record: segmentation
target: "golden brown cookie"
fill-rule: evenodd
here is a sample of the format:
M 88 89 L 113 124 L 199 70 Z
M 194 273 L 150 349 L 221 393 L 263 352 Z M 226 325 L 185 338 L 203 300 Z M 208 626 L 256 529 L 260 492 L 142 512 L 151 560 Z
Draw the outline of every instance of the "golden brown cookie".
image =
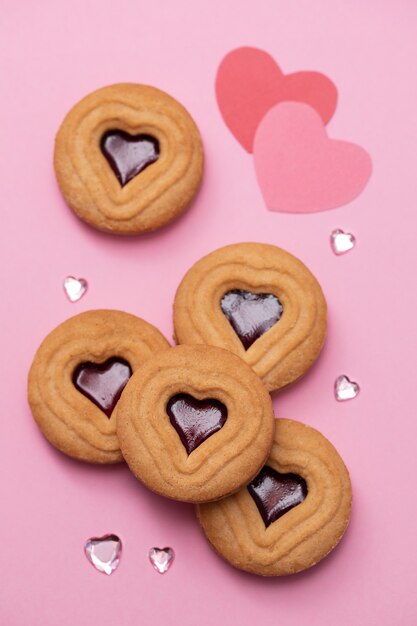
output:
M 271 448 L 274 424 L 272 404 L 268 393 L 261 381 L 240 358 L 224 350 L 208 346 L 179 346 L 154 356 L 144 364 L 132 377 L 125 389 L 118 406 L 117 432 L 123 455 L 134 475 L 152 490 L 169 498 L 190 502 L 203 502 L 217 499 L 232 493 L 252 479 L 263 465 Z
M 240 243 L 221 248 L 202 258 L 187 272 L 177 291 L 174 304 L 174 322 L 176 341 L 181 344 L 209 344 L 230 350 L 246 361 L 260 377 L 270 391 L 277 390 L 291 383 L 304 374 L 317 358 L 322 348 L 326 332 L 326 304 L 320 285 L 305 265 L 291 254 L 275 246 L 256 243 Z
M 219 502 L 205 504 L 197 506 L 197 516 L 208 539 L 218 554 L 238 568 L 253 573 L 268 576 L 279 576 L 295 573 L 310 567 L 320 561 L 337 545 L 344 533 L 349 520 L 351 507 L 351 485 L 348 472 L 341 458 L 330 442 L 318 431 L 301 423 L 285 419 L 277 419 L 274 443 L 265 467 L 253 481 L 234 495 Z
M 179 102 L 159 89 L 138 84 L 122 83 L 102 88 L 88 95 L 75 105 L 66 116 L 58 132 L 55 144 L 54 165 L 59 185 L 67 203 L 81 219 L 98 229 L 119 234 L 133 234 L 154 230 L 172 221 L 186 209 L 199 187 L 203 166 L 203 150 L 199 132 L 191 116 Z
M 111 310 L 95 310 L 76 315 L 55 328 L 43 341 L 36 354 L 30 370 L 28 384 L 28 399 L 35 420 L 50 443 L 69 456 L 95 463 L 115 463 L 123 460 L 116 434 L 116 406 L 121 393 L 129 378 L 143 363 L 157 352 L 167 350 L 170 345 L 157 329 L 143 320 L 127 313 Z

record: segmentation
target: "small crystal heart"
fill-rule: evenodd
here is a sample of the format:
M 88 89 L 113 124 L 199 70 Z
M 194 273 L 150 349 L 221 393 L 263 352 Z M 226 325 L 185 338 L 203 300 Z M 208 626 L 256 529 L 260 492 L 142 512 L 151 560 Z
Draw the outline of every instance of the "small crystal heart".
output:
M 355 246 L 356 240 L 354 235 L 350 233 L 345 233 L 342 229 L 337 229 L 332 231 L 330 239 L 333 252 L 337 255 L 340 255 L 345 253 L 352 249 Z
M 149 559 L 151 563 L 155 570 L 162 574 L 166 573 L 172 565 L 175 555 L 173 549 L 168 547 L 162 548 L 164 549 L 154 548 L 150 549 L 149 554 Z
M 335 382 L 334 389 L 335 397 L 337 401 L 344 401 L 349 400 L 355 398 L 358 394 L 360 390 L 359 386 L 356 382 L 350 381 L 348 377 L 344 375 L 342 375 L 337 378 Z
M 101 537 L 91 538 L 86 541 L 84 548 L 87 558 L 97 570 L 110 576 L 117 568 L 119 564 L 122 550 L 122 543 L 118 536 L 112 534 L 108 534 Z
M 88 288 L 88 284 L 86 280 L 82 278 L 78 279 L 72 276 L 67 276 L 64 280 L 63 286 L 66 294 L 68 298 L 71 302 L 75 302 L 79 300 L 84 294 Z

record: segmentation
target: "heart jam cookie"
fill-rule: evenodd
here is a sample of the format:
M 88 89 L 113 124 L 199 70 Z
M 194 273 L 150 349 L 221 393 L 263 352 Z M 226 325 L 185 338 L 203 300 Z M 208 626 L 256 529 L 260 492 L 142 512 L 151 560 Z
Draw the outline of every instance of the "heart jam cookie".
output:
M 95 463 L 115 463 L 123 460 L 116 434 L 116 409 L 121 393 L 132 374 L 148 359 L 157 352 L 167 350 L 170 345 L 157 329 L 143 320 L 127 313 L 110 310 L 98 310 L 82 313 L 64 322 L 47 336 L 36 353 L 29 375 L 28 390 L 29 403 L 36 422 L 50 443 L 63 452 L 78 459 Z
M 298 572 L 314 565 L 326 556 L 340 541 L 348 524 L 351 507 L 351 485 L 348 472 L 341 458 L 330 442 L 319 432 L 301 423 L 277 418 L 273 446 L 265 467 L 252 482 L 237 493 L 218 502 L 200 504 L 197 508 L 197 515 L 204 532 L 217 553 L 237 568 L 253 573 L 268 576 L 280 576 Z
M 187 272 L 177 291 L 174 304 L 174 321 L 176 341 L 181 344 L 207 344 L 224 348 L 238 355 L 252 367 L 270 391 L 277 390 L 293 382 L 303 375 L 318 357 L 324 342 L 326 331 L 326 304 L 321 288 L 314 276 L 302 262 L 284 250 L 271 245 L 252 243 L 240 243 L 218 249 L 200 260 Z
M 159 353 L 142 365 L 128 382 L 117 407 L 117 432 L 123 455 L 134 475 L 153 491 L 173 499 L 196 503 L 215 500 L 231 494 L 255 477 L 267 459 L 272 443 L 274 423 L 271 399 L 264 385 L 248 365 L 237 356 L 225 350 L 205 345 L 195 346 L 180 346 Z
M 187 208 L 197 191 L 201 180 L 203 168 L 203 149 L 199 132 L 192 118 L 183 106 L 171 96 L 153 87 L 135 84 L 123 83 L 105 87 L 88 95 L 73 107 L 64 120 L 58 132 L 55 144 L 54 165 L 59 186 L 67 203 L 81 219 L 98 229 L 119 234 L 132 234 L 154 230 L 172 221 Z

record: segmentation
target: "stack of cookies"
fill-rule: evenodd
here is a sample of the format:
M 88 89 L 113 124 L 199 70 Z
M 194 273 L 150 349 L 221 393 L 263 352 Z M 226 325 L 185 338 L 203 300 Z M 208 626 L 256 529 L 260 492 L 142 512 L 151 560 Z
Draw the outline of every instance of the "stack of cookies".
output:
M 152 491 L 169 498 L 196 504 L 198 520 L 215 551 L 236 567 L 260 575 L 278 576 L 298 572 L 317 563 L 335 547 L 347 527 L 351 506 L 351 487 L 348 472 L 336 449 L 318 431 L 298 422 L 274 417 L 270 394 L 300 379 L 318 357 L 324 342 L 326 329 L 326 304 L 319 283 L 304 264 L 289 253 L 272 245 L 245 243 L 223 247 L 200 260 L 187 272 L 177 291 L 174 304 L 175 347 L 171 347 L 158 330 L 145 321 L 127 313 L 107 310 L 85 312 L 66 321 L 48 335 L 36 353 L 29 375 L 29 401 L 34 418 L 49 441 L 66 454 L 85 461 L 102 464 L 126 461 L 133 474 Z

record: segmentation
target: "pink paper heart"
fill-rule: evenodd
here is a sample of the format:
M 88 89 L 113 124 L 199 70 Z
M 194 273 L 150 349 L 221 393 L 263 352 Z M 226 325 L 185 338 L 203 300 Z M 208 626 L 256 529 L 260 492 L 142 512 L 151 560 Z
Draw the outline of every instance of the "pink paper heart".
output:
M 372 162 L 367 152 L 359 146 L 348 142 L 329 139 L 321 118 L 315 110 L 306 104 L 287 102 L 274 106 L 264 117 L 257 130 L 254 143 L 254 163 L 259 184 L 267 206 L 272 211 L 303 213 L 322 211 L 343 205 L 354 199 L 364 188 L 371 174 Z
M 337 100 L 337 89 L 330 79 L 321 73 L 305 71 L 284 75 L 274 59 L 265 51 L 250 47 L 242 47 L 232 51 L 225 56 L 218 69 L 216 80 L 216 96 L 221 113 L 226 124 L 239 142 L 248 152 L 252 152 L 255 133 L 260 122 L 269 109 L 279 102 L 288 101 L 304 102 L 316 109 L 324 123 L 328 122 L 335 111 Z

